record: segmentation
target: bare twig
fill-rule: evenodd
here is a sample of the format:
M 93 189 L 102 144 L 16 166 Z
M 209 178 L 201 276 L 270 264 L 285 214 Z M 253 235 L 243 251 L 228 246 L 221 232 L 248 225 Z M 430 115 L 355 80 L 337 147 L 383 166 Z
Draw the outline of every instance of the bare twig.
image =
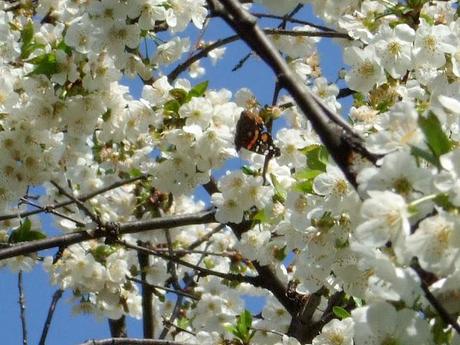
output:
M 76 203 L 77 207 L 81 210 L 88 216 L 89 216 L 91 220 L 95 223 L 101 226 L 101 222 L 99 218 L 81 201 L 72 194 L 68 192 L 62 187 L 58 185 L 55 181 L 50 181 L 52 185 L 56 187 L 60 193 L 66 196 L 75 203 Z
M 227 44 L 234 42 L 240 39 L 240 35 L 233 35 L 217 41 L 207 46 L 180 64 L 173 70 L 168 74 L 167 78 L 170 83 L 176 79 L 179 75 L 185 71 L 195 62 L 207 56 L 211 51 L 220 47 Z M 349 36 L 343 33 L 324 31 L 300 31 L 273 29 L 265 29 L 264 32 L 269 35 L 279 35 L 298 36 L 321 37 L 332 37 L 349 39 Z
M 146 271 L 149 266 L 149 255 L 142 251 L 137 251 L 138 260 L 140 269 L 141 278 L 140 280 L 142 289 L 141 293 L 142 297 L 142 307 L 143 317 L 142 321 L 143 327 L 143 337 L 149 339 L 154 337 L 154 325 L 153 304 L 152 287 L 148 284 L 146 279 L 147 275 Z M 138 244 L 141 245 L 142 244 L 139 240 Z
M 118 319 L 108 319 L 108 322 L 111 336 L 113 337 L 120 338 L 127 338 L 127 334 L 126 319 L 124 314 L 123 316 Z
M 22 336 L 23 340 L 22 341 L 23 345 L 27 345 L 28 343 L 27 326 L 26 321 L 26 317 L 25 312 L 26 308 L 25 303 L 25 299 L 23 287 L 23 272 L 19 270 L 18 277 L 18 287 L 19 297 L 18 301 L 20 309 L 20 316 L 22 331 Z
M 39 343 L 39 345 L 45 345 L 46 341 L 46 338 L 50 327 L 56 306 L 64 291 L 65 290 L 59 289 L 57 290 L 56 290 L 52 297 L 52 300 L 49 308 L 48 311 L 47 317 L 44 325 Z
M 81 231 L 46 239 L 28 242 L 24 242 L 7 248 L 0 249 L 0 260 L 17 256 L 30 254 L 41 250 L 65 246 L 81 242 L 104 237 L 108 234 L 104 231 L 89 230 L 85 231 Z M 119 230 L 119 234 L 137 233 L 145 231 L 162 229 L 166 227 L 170 228 L 188 225 L 205 224 L 215 222 L 215 209 L 211 209 L 191 214 L 178 215 L 159 218 L 143 221 L 138 221 L 128 222 L 120 225 Z
M 421 287 L 427 299 L 433 307 L 438 313 L 441 319 L 447 324 L 451 325 L 454 330 L 460 335 L 460 326 L 455 319 L 448 312 L 444 307 L 431 292 L 427 283 L 423 280 L 424 273 L 422 268 L 419 264 L 417 259 L 413 264 L 411 264 L 411 268 L 416 272 L 420 279 L 421 283 Z
M 96 196 L 117 188 L 147 178 L 146 174 L 125 180 L 119 181 L 102 188 L 90 193 L 81 196 L 77 198 L 79 200 L 83 202 L 88 200 Z M 45 210 L 56 209 L 70 205 L 74 203 L 73 199 L 66 201 L 60 202 L 53 205 L 43 206 L 44 209 L 29 211 L 22 212 L 18 214 L 17 212 L 15 213 L 4 215 L 0 215 L 0 221 L 2 221 L 17 218 L 22 218 L 33 215 L 45 212 Z
M 175 305 L 173 311 L 170 316 L 168 321 L 159 336 L 160 339 L 165 339 L 169 331 L 171 326 L 169 325 L 174 324 L 174 320 L 176 319 L 179 314 L 182 304 L 184 297 L 181 295 L 179 295 L 176 300 Z M 171 280 L 173 288 L 179 291 L 180 287 L 179 280 L 175 264 L 172 260 L 169 260 L 167 266 L 168 271 L 171 275 Z M 172 241 L 169 229 L 165 229 L 165 235 L 167 242 L 167 246 L 168 254 L 171 258 L 174 257 L 174 252 L 172 246 Z
M 136 278 L 129 277 L 128 280 L 144 285 L 148 287 L 153 290 L 156 289 L 163 290 L 174 294 L 181 295 L 188 298 L 195 300 L 199 299 L 195 296 L 191 294 L 185 292 L 181 289 L 179 290 L 173 289 L 159 285 L 153 284 L 148 283 Z
M 23 197 L 19 198 L 22 202 L 32 206 L 41 210 L 46 213 L 50 213 L 62 218 L 70 221 L 75 223 L 76 225 L 81 227 L 85 226 L 85 223 L 83 223 L 73 218 L 62 213 L 51 208 L 44 207 L 31 201 L 30 200 Z
M 336 30 L 320 25 L 316 24 L 306 21 L 297 19 L 290 17 L 274 15 L 266 13 L 257 13 L 253 12 L 252 15 L 259 18 L 266 18 L 277 19 L 297 24 L 307 25 L 308 26 L 316 28 L 320 30 L 325 31 L 335 32 Z
M 201 267 L 171 256 L 160 253 L 154 250 L 139 246 L 131 244 L 125 241 L 118 240 L 115 242 L 121 244 L 128 248 L 144 252 L 155 256 L 160 257 L 166 260 L 170 260 L 176 263 L 181 265 L 192 269 L 198 271 L 200 275 L 204 276 L 209 275 L 215 276 L 231 281 L 242 282 L 246 282 L 251 284 L 255 286 L 260 286 L 261 283 L 258 277 L 238 275 L 239 274 L 225 273 L 208 269 Z
M 187 250 L 193 250 L 198 247 L 203 243 L 207 241 L 215 234 L 219 232 L 227 226 L 224 224 L 219 224 L 219 225 L 205 235 L 200 238 L 196 240 L 188 246 Z

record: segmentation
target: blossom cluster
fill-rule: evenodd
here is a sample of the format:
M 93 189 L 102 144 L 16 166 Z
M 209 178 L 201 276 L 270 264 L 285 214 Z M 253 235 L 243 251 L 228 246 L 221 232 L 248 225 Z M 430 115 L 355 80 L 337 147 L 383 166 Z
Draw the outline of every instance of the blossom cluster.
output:
M 250 90 L 212 90 L 212 83 L 170 78 L 166 72 L 212 42 L 201 41 L 194 49 L 187 32 L 204 29 L 209 18 L 206 0 L 52 0 L 18 4 L 0 3 L 0 142 L 4 150 L 0 158 L 0 208 L 3 213 L 20 212 L 30 202 L 29 187 L 42 185 L 44 192 L 37 200 L 45 207 L 69 200 L 56 185 L 78 198 L 129 178 L 134 181 L 85 199 L 85 206 L 71 202 L 55 218 L 55 226 L 63 232 L 94 231 L 94 221 L 122 223 L 197 212 L 209 206 L 193 197 L 197 190 L 204 187 L 215 210 L 215 223 L 148 231 L 120 236 L 115 242 L 94 240 L 71 245 L 42 261 L 52 283 L 73 292 L 74 310 L 117 320 L 124 315 L 142 319 L 141 281 L 152 288 L 155 329 L 160 331 L 166 318 L 174 326 L 167 339 L 195 344 L 300 344 L 299 340 L 287 335 L 296 316 L 269 284 L 253 283 L 264 267 L 299 300 L 320 296 L 310 321 L 321 327 L 307 340 L 309 344 L 456 344 L 460 339 L 430 303 L 421 287 L 425 285 L 455 320 L 459 315 L 460 239 L 460 81 L 460 20 L 455 1 L 327 0 L 255 1 L 282 19 L 300 3 L 311 4 L 315 13 L 331 28 L 327 31 L 349 35 L 334 40 L 343 47 L 346 68 L 338 74 L 353 94 L 353 107 L 344 114 L 353 130 L 362 137 L 369 154 L 377 156 L 376 163 L 356 155 L 350 163 L 348 176 L 338 167 L 304 115 L 289 96 L 281 96 L 273 106 L 263 108 Z M 302 83 L 333 113 L 341 112 L 339 87 L 322 76 L 317 36 L 270 34 L 269 38 Z M 2 223 L 0 243 L 11 245 L 41 238 L 39 217 Z M 29 270 L 38 262 L 36 254 L 0 261 L 14 271 Z M 242 295 L 262 297 L 266 301 L 258 318 L 248 316 Z M 237 134 L 238 122 L 243 109 L 258 113 L 258 126 Z M 121 82 L 123 77 L 137 77 L 143 82 L 142 95 L 136 100 Z M 280 155 L 268 155 L 253 148 L 262 140 L 272 140 Z M 197 60 L 188 66 L 190 78 L 202 76 L 206 71 Z M 249 136 L 252 144 L 237 152 L 234 146 L 236 135 Z M 290 31 L 322 33 L 322 29 L 293 23 Z M 225 47 L 217 47 L 208 54 L 214 63 L 224 55 Z M 168 292 L 173 288 L 180 291 L 184 303 L 176 305 Z M 338 294 L 342 297 L 332 309 L 329 302 Z M 139 258 L 148 252 L 146 263 Z M 348 180 L 355 175 L 355 185 Z

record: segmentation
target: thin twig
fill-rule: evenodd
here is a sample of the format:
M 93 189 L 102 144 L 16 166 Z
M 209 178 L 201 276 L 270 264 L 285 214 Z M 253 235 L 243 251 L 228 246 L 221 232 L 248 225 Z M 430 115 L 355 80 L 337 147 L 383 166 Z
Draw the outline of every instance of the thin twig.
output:
M 181 249 L 173 250 L 173 251 L 169 253 L 168 249 L 162 248 L 155 248 L 155 251 L 160 252 L 167 252 L 172 256 L 178 257 L 182 257 L 189 254 L 201 254 L 205 256 L 212 256 L 227 257 L 231 258 L 235 256 L 238 252 L 213 252 L 201 250 L 195 250 Z
M 140 180 L 146 179 L 148 175 L 143 175 L 124 180 L 118 181 L 107 186 L 90 193 L 81 196 L 77 198 L 79 200 L 83 202 L 88 200 L 96 196 L 120 187 L 129 184 L 133 183 Z M 19 213 L 15 213 L 3 215 L 0 215 L 0 221 L 2 221 L 17 218 L 22 218 L 41 213 L 45 212 L 45 210 L 32 210 L 34 211 L 27 211 Z M 75 202 L 72 200 L 68 200 L 66 201 L 60 202 L 53 205 L 43 206 L 46 209 L 56 209 L 70 205 Z
M 240 39 L 240 35 L 233 35 L 217 41 L 207 46 L 180 64 L 173 70 L 168 74 L 167 78 L 170 83 L 176 79 L 179 75 L 185 71 L 195 62 L 207 56 L 209 52 L 224 45 L 234 42 Z M 340 38 L 349 39 L 349 36 L 343 33 L 324 31 L 299 31 L 289 30 L 269 29 L 265 29 L 264 32 L 268 35 L 277 35 L 300 36 L 317 37 Z
M 199 299 L 195 296 L 191 294 L 185 292 L 181 289 L 179 290 L 173 289 L 159 285 L 155 284 L 148 283 L 136 278 L 130 277 L 128 277 L 128 280 L 144 285 L 152 289 L 152 290 L 157 289 L 161 290 L 186 297 L 194 300 L 198 300 Z
M 48 312 L 47 316 L 42 332 L 39 343 L 39 345 L 45 345 L 46 339 L 52 320 L 56 306 L 64 291 L 65 290 L 59 289 L 57 290 L 56 290 L 52 297 L 52 299 Z
M 297 19 L 290 17 L 287 18 L 283 16 L 269 14 L 267 13 L 260 13 L 252 12 L 251 14 L 256 17 L 261 18 L 267 18 L 284 20 L 292 23 L 306 25 L 324 31 L 336 32 L 336 30 L 320 25 L 316 24 L 306 21 Z
M 174 324 L 174 321 L 177 317 L 179 315 L 183 300 L 183 296 L 179 295 L 176 300 L 174 308 L 168 320 L 159 336 L 160 339 L 164 339 L 168 334 L 172 324 Z M 168 262 L 168 270 L 171 274 L 172 278 L 172 284 L 175 289 L 178 290 L 180 289 L 179 280 L 177 275 L 177 271 L 174 263 L 170 259 Z M 169 229 L 165 229 L 165 235 L 167 242 L 168 248 L 167 248 L 169 256 L 172 257 L 175 255 L 173 251 L 171 237 Z
M 432 293 L 423 278 L 423 269 L 419 264 L 417 259 L 412 265 L 411 263 L 411 268 L 416 272 L 420 279 L 422 289 L 427 299 L 433 307 L 438 313 L 442 320 L 447 324 L 451 325 L 453 329 L 455 329 L 458 334 L 460 334 L 460 326 L 457 322 Z
M 125 241 L 117 240 L 116 243 L 123 245 L 128 248 L 144 252 L 155 256 L 160 257 L 166 260 L 170 260 L 176 263 L 186 267 L 190 268 L 199 272 L 203 276 L 210 275 L 215 276 L 231 281 L 242 282 L 246 282 L 254 285 L 255 286 L 260 286 L 260 281 L 258 277 L 238 275 L 239 274 L 225 273 L 208 269 L 201 267 L 171 256 L 160 253 L 154 250 L 139 246 L 131 244 Z
M 20 309 L 20 316 L 22 331 L 23 345 L 27 345 L 28 343 L 27 327 L 26 322 L 26 317 L 25 312 L 26 308 L 25 303 L 25 297 L 23 287 L 23 272 L 19 270 L 18 277 L 18 287 L 19 297 L 18 301 Z
M 95 223 L 101 226 L 101 222 L 99 218 L 81 201 L 72 194 L 68 192 L 62 187 L 54 181 L 50 181 L 52 185 L 56 187 L 60 193 L 66 196 L 75 203 L 76 203 L 77 207 L 81 210 L 88 216 L 89 216 L 91 220 Z
M 30 254 L 41 250 L 65 246 L 85 241 L 101 238 L 108 234 L 104 231 L 98 231 L 91 229 L 85 231 L 80 231 L 41 240 L 20 243 L 11 247 L 0 249 L 0 260 L 17 256 Z M 145 231 L 162 229 L 165 227 L 173 228 L 188 225 L 205 224 L 215 222 L 215 209 L 201 211 L 196 213 L 170 216 L 141 221 L 136 221 L 120 224 L 118 233 L 121 235 L 141 232 Z
M 215 234 L 219 232 L 227 226 L 224 224 L 219 224 L 219 225 L 205 235 L 191 243 L 187 248 L 187 250 L 193 250 L 198 247 L 203 243 L 207 241 Z
M 78 226 L 82 227 L 86 225 L 86 224 L 79 221 L 73 218 L 62 213 L 51 208 L 44 207 L 31 201 L 30 200 L 23 197 L 19 198 L 22 202 L 32 206 L 41 210 L 46 213 L 50 213 L 62 218 L 70 221 L 75 223 Z

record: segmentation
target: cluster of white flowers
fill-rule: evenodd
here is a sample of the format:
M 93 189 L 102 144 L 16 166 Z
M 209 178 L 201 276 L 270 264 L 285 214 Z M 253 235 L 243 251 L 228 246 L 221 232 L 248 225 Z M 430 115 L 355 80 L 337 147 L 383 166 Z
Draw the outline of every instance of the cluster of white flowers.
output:
M 177 316 L 169 295 L 158 288 L 154 293 L 155 329 L 162 330 L 162 319 L 172 319 L 177 328 L 167 336 L 178 341 L 211 345 L 242 340 L 247 321 L 253 330 L 249 344 L 300 344 L 297 339 L 287 336 L 292 316 L 273 291 L 212 276 L 212 271 L 255 278 L 258 265 L 269 268 L 282 285 L 293 286 L 298 298 L 320 292 L 322 297 L 312 321 L 325 323 L 310 339 L 312 345 L 417 344 L 446 344 L 459 339 L 426 300 L 414 262 L 431 275 L 429 290 L 455 318 L 459 315 L 460 239 L 460 21 L 457 1 L 335 0 L 255 1 L 277 14 L 286 14 L 300 4 L 312 4 L 316 14 L 334 30 L 347 34 L 351 39 L 336 39 L 343 46 L 346 69 L 343 79 L 354 93 L 354 105 L 347 116 L 353 129 L 362 136 L 369 152 L 379 157 L 375 165 L 356 156 L 349 169 L 356 177 L 356 188 L 352 186 L 290 97 L 281 97 L 276 106 L 262 109 L 250 90 L 212 90 L 208 82 L 193 83 L 187 79 L 168 80 L 166 72 L 191 51 L 191 39 L 183 33 L 189 25 L 202 30 L 208 15 L 206 0 L 46 0 L 16 6 L 0 1 L 0 140 L 3 150 L 0 159 L 0 211 L 10 214 L 31 186 L 43 186 L 46 194 L 38 199 L 45 207 L 68 199 L 54 188 L 56 184 L 80 197 L 130 177 L 144 175 L 148 177 L 92 197 L 85 203 L 101 222 L 124 222 L 201 211 L 206 206 L 192 197 L 198 188 L 206 185 L 217 223 L 226 224 L 219 233 L 213 231 L 218 224 L 198 225 L 126 235 L 116 244 L 94 240 L 69 246 L 54 258 L 48 257 L 43 261 L 52 283 L 73 291 L 76 310 L 114 319 L 126 315 L 142 318 L 142 300 L 136 280 L 144 273 L 147 284 L 172 286 L 171 277 L 179 277 L 181 288 L 190 293 Z M 322 76 L 316 37 L 274 34 L 269 37 L 302 82 L 333 112 L 340 112 L 339 87 Z M 269 160 L 253 147 L 265 135 L 258 126 L 236 134 L 238 119 L 244 108 L 261 114 L 260 121 L 281 123 L 282 128 L 271 134 L 279 154 Z M 79 205 L 69 205 L 62 211 L 66 218 L 56 218 L 56 226 L 63 231 L 76 231 L 91 220 Z M 15 221 L 0 228 L 0 244 L 25 240 L 31 224 Z M 266 301 L 259 318 L 248 321 L 242 295 L 263 297 Z M 134 99 L 120 82 L 123 77 L 140 77 L 144 84 L 141 99 Z M 2 261 L 14 271 L 31 269 L 35 255 Z M 329 296 L 343 291 L 343 305 L 326 315 Z M 142 266 L 133 247 L 142 245 L 155 254 Z M 237 135 L 251 137 L 251 144 L 237 153 L 234 142 Z M 236 157 L 240 166 L 223 174 L 215 172 Z M 191 78 L 201 76 L 207 71 L 196 62 L 189 67 Z M 175 258 L 189 265 L 171 265 L 163 256 L 179 250 Z M 215 63 L 226 49 L 219 47 L 208 54 Z M 308 26 L 288 25 L 294 31 L 313 31 Z M 229 227 L 245 224 L 244 231 L 233 233 Z M 199 42 L 194 49 L 201 49 L 212 42 Z M 205 274 L 193 268 L 193 264 L 210 271 Z

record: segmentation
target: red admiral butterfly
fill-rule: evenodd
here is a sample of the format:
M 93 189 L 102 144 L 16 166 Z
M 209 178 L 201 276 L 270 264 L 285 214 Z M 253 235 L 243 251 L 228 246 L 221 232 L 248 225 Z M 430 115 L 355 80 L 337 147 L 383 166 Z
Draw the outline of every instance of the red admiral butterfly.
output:
M 275 156 L 280 156 L 280 149 L 274 145 L 271 134 L 269 133 L 261 116 L 249 110 L 244 110 L 241 114 L 236 126 L 235 145 L 238 152 L 242 147 L 250 151 L 267 156 L 269 159 Z
M 264 186 L 266 183 L 266 174 L 268 167 L 269 159 L 280 156 L 280 149 L 273 144 L 273 139 L 266 126 L 261 116 L 258 114 L 248 110 L 244 110 L 241 114 L 236 126 L 235 145 L 238 152 L 242 147 L 250 151 L 260 154 L 265 155 L 265 159 L 262 176 Z

